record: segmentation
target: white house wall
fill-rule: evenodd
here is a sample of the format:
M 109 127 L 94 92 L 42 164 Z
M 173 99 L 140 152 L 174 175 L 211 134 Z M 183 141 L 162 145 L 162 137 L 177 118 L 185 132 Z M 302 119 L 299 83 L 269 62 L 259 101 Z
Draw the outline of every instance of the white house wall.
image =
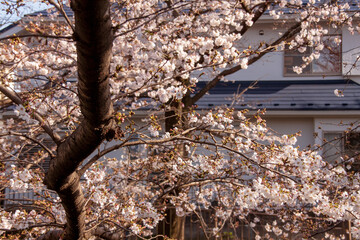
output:
M 348 75 L 352 77 L 356 75 L 356 79 L 360 78 L 360 59 L 356 59 L 360 56 L 360 35 L 356 33 L 352 35 L 349 31 L 344 29 L 343 33 L 342 34 L 342 39 L 343 45 L 342 43 L 343 61 L 343 68 L 342 70 L 344 75 Z M 356 65 L 354 67 L 353 65 L 356 61 Z
M 301 136 L 298 137 L 297 145 L 302 149 L 303 149 L 310 145 L 314 144 L 314 118 L 310 116 L 306 117 L 276 117 L 272 116 L 270 117 L 266 117 L 267 125 L 273 130 L 277 133 L 281 135 L 286 134 L 293 134 L 301 131 Z M 127 153 L 126 147 L 115 151 L 114 151 L 106 155 L 107 157 L 114 158 L 120 158 L 120 155 L 126 155 Z M 108 146 L 111 146 L 115 144 L 119 144 L 121 141 L 114 141 L 105 144 Z M 134 121 L 139 124 L 145 124 L 139 120 Z
M 225 78 L 229 80 L 259 81 L 289 80 L 287 81 L 296 80 L 313 80 L 342 79 L 343 77 L 341 73 L 337 76 L 309 76 L 305 77 L 300 75 L 288 76 L 284 76 L 284 53 L 281 51 L 267 54 L 255 63 L 248 67 L 248 69 L 239 71 Z M 240 44 L 245 50 L 250 44 L 253 50 L 262 41 L 269 43 L 278 38 L 281 27 L 278 23 L 278 29 L 275 29 L 275 25 L 272 23 L 258 23 L 247 32 L 243 37 Z M 348 62 L 354 62 L 354 58 L 359 55 L 360 49 L 360 37 L 358 33 L 351 35 L 348 30 L 344 30 L 342 36 L 343 43 L 342 48 L 344 52 L 343 59 Z M 351 72 L 355 75 L 360 76 L 360 67 Z M 261 29 L 264 33 L 264 35 L 258 34 Z
M 301 149 L 305 149 L 308 146 L 314 144 L 314 139 L 313 135 L 314 131 L 314 122 L 313 117 L 281 117 L 283 118 L 277 117 L 270 117 L 266 119 L 267 125 L 276 132 L 282 135 L 285 134 L 294 134 L 301 131 L 301 136 L 299 136 L 296 145 L 300 146 Z
M 337 76 L 309 76 L 305 77 L 300 75 L 288 76 L 284 76 L 284 53 L 281 51 L 267 54 L 255 63 L 251 65 L 248 69 L 239 71 L 225 78 L 229 80 L 264 81 L 269 80 L 269 81 L 280 80 L 315 80 L 338 79 L 343 78 L 341 73 Z M 280 37 L 279 32 L 284 32 L 289 25 L 277 22 L 278 23 L 272 23 L 260 21 L 260 22 L 254 25 L 242 38 L 238 46 L 243 49 L 247 49 L 249 45 L 254 49 L 262 42 L 270 43 Z M 360 36 L 357 32 L 352 36 L 348 30 L 344 29 L 342 32 L 343 68 L 343 74 L 346 75 L 349 71 L 351 65 L 360 54 Z M 21 27 L 17 26 L 5 32 L 0 34 L 0 37 L 8 36 L 22 31 Z M 360 80 L 360 64 L 358 63 L 357 67 L 353 68 L 350 74 L 356 80 Z M 263 35 L 258 34 L 263 31 Z M 208 80 L 203 78 L 199 80 Z

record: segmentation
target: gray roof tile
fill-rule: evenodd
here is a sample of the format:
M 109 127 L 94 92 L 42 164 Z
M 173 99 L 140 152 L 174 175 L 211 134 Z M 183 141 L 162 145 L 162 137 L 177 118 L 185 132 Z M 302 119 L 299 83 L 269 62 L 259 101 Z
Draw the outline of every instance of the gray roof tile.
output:
M 24 16 L 41 16 L 49 16 L 55 14 L 59 16 L 61 16 L 61 14 L 58 10 L 54 8 L 49 8 L 51 9 L 46 9 L 39 11 L 34 12 L 26 15 Z M 72 10 L 69 6 L 64 5 L 64 10 L 67 16 L 69 17 L 73 17 L 74 15 L 73 11 Z
M 269 110 L 360 110 L 360 85 L 350 80 L 318 80 L 308 81 L 263 81 L 257 82 L 253 88 L 246 90 L 253 82 L 247 81 L 221 82 L 206 95 L 196 103 L 199 109 L 208 109 L 217 106 L 230 106 L 239 109 L 249 108 L 252 109 L 261 109 L 265 108 Z M 335 88 L 343 91 L 345 97 L 337 97 L 334 93 Z M 204 86 L 207 82 L 198 82 L 197 90 Z M 245 90 L 244 94 L 239 94 Z

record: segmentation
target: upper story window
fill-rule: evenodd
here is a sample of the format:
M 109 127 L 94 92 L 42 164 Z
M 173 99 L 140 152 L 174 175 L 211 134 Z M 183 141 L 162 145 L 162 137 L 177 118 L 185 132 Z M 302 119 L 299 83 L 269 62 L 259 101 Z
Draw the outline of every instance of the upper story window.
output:
M 299 76 L 294 70 L 294 66 L 304 66 L 302 70 L 301 76 L 312 76 L 316 75 L 320 76 L 329 75 L 341 75 L 341 44 L 337 43 L 341 37 L 340 35 L 329 35 L 323 37 L 323 43 L 321 46 L 307 47 L 300 48 L 300 52 L 298 49 L 291 50 L 289 49 L 285 49 L 284 56 L 284 75 L 287 76 Z M 306 57 L 310 57 L 311 53 L 320 53 L 318 59 L 314 59 L 311 63 L 305 64 Z

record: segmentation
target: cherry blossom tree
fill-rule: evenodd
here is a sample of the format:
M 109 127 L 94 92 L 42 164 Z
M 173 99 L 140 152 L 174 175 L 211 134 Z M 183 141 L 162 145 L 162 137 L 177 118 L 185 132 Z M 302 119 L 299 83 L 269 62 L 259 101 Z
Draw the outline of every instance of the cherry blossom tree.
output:
M 300 66 L 294 66 L 294 71 L 300 73 L 309 64 L 320 57 L 320 50 L 326 46 L 322 36 L 335 29 L 344 27 L 357 34 L 359 13 L 351 8 L 352 2 L 287 0 L 265 1 L 160 1 L 74 0 L 70 2 L 74 17 L 67 15 L 63 1 L 48 0 L 51 7 L 47 16 L 25 17 L 19 24 L 27 31 L 1 39 L 0 73 L 1 81 L 0 90 L 5 97 L 1 101 L 4 112 L 1 134 L 1 171 L 2 201 L 11 201 L 11 207 L 0 209 L 0 236 L 4 239 L 19 238 L 34 239 L 121 239 L 133 236 L 143 238 L 158 234 L 159 239 L 184 239 L 185 216 L 196 215 L 207 238 L 218 237 L 225 224 L 246 221 L 259 240 L 264 233 L 257 228 L 262 221 L 255 213 L 271 214 L 277 218 L 265 224 L 265 236 L 286 239 L 297 234 L 304 238 L 324 234 L 342 221 L 351 221 L 353 238 L 360 238 L 359 174 L 346 169 L 352 161 L 335 165 L 324 162 L 318 152 L 311 150 L 301 150 L 295 146 L 297 134 L 278 136 L 268 129 L 260 111 L 255 116 L 248 116 L 247 111 L 236 111 L 230 107 L 216 108 L 206 113 L 196 110 L 196 102 L 227 76 L 246 68 L 267 54 L 287 48 L 303 52 L 309 47 L 317 47 Z M 242 38 L 264 15 L 277 22 L 279 37 L 265 42 L 243 43 Z M 21 192 L 32 190 L 35 197 L 24 204 L 24 199 L 6 199 L 5 188 Z M 203 216 L 202 211 L 211 210 L 218 221 L 212 226 Z M 144 150 L 130 156 L 125 151 L 132 146 Z M 205 87 L 195 91 L 198 81 L 207 80 Z M 50 168 L 44 171 L 44 159 L 50 159 Z M 139 122 L 141 112 L 146 112 L 146 116 Z M 162 221 L 169 222 L 168 226 L 160 227 Z M 333 38 L 334 44 L 339 44 L 341 39 Z

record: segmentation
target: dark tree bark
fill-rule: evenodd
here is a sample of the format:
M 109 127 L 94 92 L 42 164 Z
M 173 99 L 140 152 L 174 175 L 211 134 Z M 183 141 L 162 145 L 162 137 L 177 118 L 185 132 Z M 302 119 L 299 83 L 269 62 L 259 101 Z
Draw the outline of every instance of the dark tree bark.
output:
M 44 181 L 48 188 L 56 191 L 59 195 L 66 213 L 67 222 L 66 229 L 63 235 L 63 239 L 80 239 L 84 238 L 85 224 L 84 218 L 85 214 L 84 208 L 85 200 L 80 187 L 80 176 L 76 170 L 85 159 L 88 156 L 99 146 L 104 139 L 111 139 L 113 135 L 115 125 L 112 116 L 113 110 L 110 93 L 109 79 L 111 52 L 112 48 L 113 36 L 110 15 L 110 4 L 108 0 L 99 0 L 95 1 L 85 0 L 72 0 L 71 5 L 75 15 L 75 28 L 74 39 L 76 40 L 78 72 L 78 92 L 83 120 L 76 130 L 67 138 L 58 145 L 57 156 L 52 161 L 48 172 Z
M 114 134 L 115 123 L 112 117 L 113 111 L 110 93 L 109 77 L 110 73 L 110 64 L 113 36 L 110 14 L 110 0 L 99 0 L 95 1 L 85 0 L 71 0 L 71 6 L 75 15 L 75 30 L 73 38 L 76 42 L 78 71 L 78 92 L 83 120 L 74 132 L 64 140 L 52 132 L 48 125 L 43 124 L 41 116 L 35 116 L 45 130 L 58 145 L 57 154 L 52 161 L 44 181 L 48 188 L 56 191 L 59 195 L 66 213 L 67 222 L 65 231 L 62 235 L 62 239 L 80 239 L 85 238 L 85 213 L 84 208 L 85 200 L 80 187 L 80 175 L 77 170 L 81 164 L 101 143 L 105 139 L 111 139 Z M 181 116 L 187 114 L 188 109 L 200 99 L 224 77 L 239 70 L 242 66 L 235 66 L 222 72 L 191 98 L 189 94 L 182 100 L 182 104 L 174 104 L 172 109 L 165 112 L 166 120 L 166 132 L 170 130 L 179 124 L 187 124 Z M 175 239 L 184 239 L 184 232 L 185 218 L 176 216 L 175 209 L 169 209 L 165 228 L 161 233 Z M 282 41 L 295 35 L 300 29 L 300 23 L 297 23 L 281 37 L 268 46 L 274 47 Z M 22 104 L 20 98 L 0 86 L 0 91 L 17 104 Z M 267 4 L 260 6 L 253 19 L 255 23 L 266 9 Z M 268 52 L 274 50 L 270 47 L 269 50 L 261 53 L 249 60 L 249 64 L 255 62 Z M 57 231 L 47 234 L 50 238 L 55 238 L 59 232 Z M 243 35 L 249 28 L 245 26 L 241 32 Z M 183 150 L 178 153 L 185 157 L 187 153 Z M 110 240 L 110 232 L 106 235 Z M 100 232 L 104 237 L 106 232 Z M 172 1 L 167 1 L 170 6 Z
M 171 101 L 171 109 L 165 112 L 165 132 L 171 132 L 174 127 L 180 127 L 186 129 L 187 127 L 187 121 L 186 117 L 192 104 L 189 91 L 182 99 L 181 103 L 175 101 Z M 185 225 L 186 217 L 182 216 L 178 216 L 176 213 L 176 209 L 172 207 L 166 209 L 166 214 L 165 218 L 159 225 L 158 230 L 158 234 L 169 237 L 172 239 L 183 240 L 185 239 Z M 183 158 L 187 158 L 187 154 L 184 144 L 179 144 L 176 148 L 176 152 Z M 177 195 L 179 191 L 175 190 L 172 194 Z M 164 239 L 163 237 L 159 237 L 160 240 Z

